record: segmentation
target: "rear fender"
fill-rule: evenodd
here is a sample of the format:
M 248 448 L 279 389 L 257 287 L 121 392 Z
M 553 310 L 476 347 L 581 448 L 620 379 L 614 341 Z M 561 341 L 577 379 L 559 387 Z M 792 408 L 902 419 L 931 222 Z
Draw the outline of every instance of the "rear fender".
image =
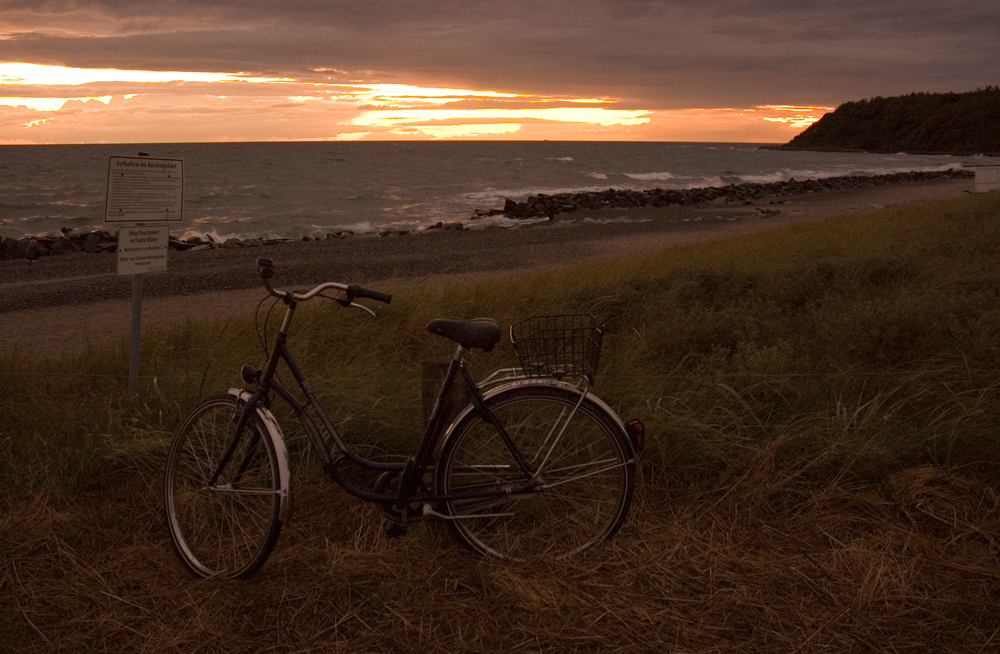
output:
M 496 397 L 524 387 L 536 387 L 543 386 L 565 390 L 581 397 L 585 395 L 587 400 L 592 402 L 612 417 L 625 442 L 631 444 L 624 423 L 614 410 L 597 396 L 588 392 L 577 385 L 554 379 L 546 378 L 537 378 L 527 379 L 523 378 L 503 383 L 482 394 L 486 403 Z M 467 416 L 476 410 L 470 403 L 452 421 L 438 445 L 436 454 L 439 455 L 445 444 L 453 435 L 455 429 Z

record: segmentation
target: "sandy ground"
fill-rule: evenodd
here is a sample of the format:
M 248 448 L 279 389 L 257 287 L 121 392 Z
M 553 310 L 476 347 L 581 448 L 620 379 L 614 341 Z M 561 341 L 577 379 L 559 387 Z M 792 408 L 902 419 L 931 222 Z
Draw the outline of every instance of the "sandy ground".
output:
M 167 272 L 143 276 L 142 328 L 169 326 L 203 316 L 221 317 L 250 315 L 264 294 L 256 275 L 255 259 L 263 255 L 276 260 L 280 282 L 300 287 L 324 281 L 376 282 L 370 286 L 391 291 L 391 279 L 535 268 L 597 258 L 620 258 L 701 241 L 726 238 L 849 213 L 960 196 L 973 190 L 973 179 L 901 184 L 845 191 L 828 191 L 798 196 L 778 205 L 612 209 L 560 215 L 554 223 L 515 229 L 470 230 L 387 237 L 357 237 L 339 240 L 285 244 L 270 247 L 171 253 Z M 0 351 L 53 356 L 127 339 L 131 320 L 131 277 L 117 277 L 115 256 L 79 254 L 46 258 L 34 265 L 24 261 L 0 261 Z

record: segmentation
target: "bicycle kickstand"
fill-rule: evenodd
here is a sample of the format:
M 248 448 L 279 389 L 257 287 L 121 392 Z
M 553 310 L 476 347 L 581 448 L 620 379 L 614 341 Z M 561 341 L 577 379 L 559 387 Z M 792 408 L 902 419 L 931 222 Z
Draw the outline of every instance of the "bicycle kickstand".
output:
M 407 531 L 407 512 L 404 508 L 400 513 L 401 522 L 395 522 L 390 520 L 386 520 L 385 531 L 387 537 L 392 538 L 398 538 L 406 535 Z

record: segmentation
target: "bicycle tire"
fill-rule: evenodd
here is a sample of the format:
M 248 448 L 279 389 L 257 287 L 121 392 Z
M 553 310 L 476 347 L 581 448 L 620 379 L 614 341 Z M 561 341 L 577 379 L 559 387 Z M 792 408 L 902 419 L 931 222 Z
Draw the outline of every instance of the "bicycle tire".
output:
M 440 508 L 451 531 L 463 544 L 490 558 L 525 560 L 543 557 L 566 558 L 613 536 L 626 519 L 634 487 L 635 455 L 618 422 L 602 405 L 572 389 L 542 384 L 511 388 L 487 399 L 487 406 L 505 428 L 518 450 L 533 468 L 541 468 L 534 493 L 485 499 L 444 500 Z M 440 494 L 523 488 L 529 477 L 520 470 L 497 430 L 476 411 L 468 412 L 442 445 L 435 476 L 436 490 Z M 546 437 L 561 432 L 561 437 Z
M 244 402 L 231 394 L 218 394 L 207 398 L 192 410 L 179 426 L 171 445 L 167 459 L 164 486 L 164 502 L 168 527 L 175 552 L 191 572 L 199 577 L 247 578 L 263 565 L 276 543 L 282 527 L 280 512 L 282 497 L 287 496 L 287 472 L 283 471 L 271 436 L 257 415 L 251 416 L 237 449 L 215 486 L 208 489 L 207 484 L 229 443 Z

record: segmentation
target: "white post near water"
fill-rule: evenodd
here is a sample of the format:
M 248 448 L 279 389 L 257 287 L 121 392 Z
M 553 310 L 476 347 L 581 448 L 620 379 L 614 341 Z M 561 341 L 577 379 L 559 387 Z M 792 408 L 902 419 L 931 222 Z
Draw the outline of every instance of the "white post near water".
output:
M 118 274 L 132 276 L 128 393 L 133 397 L 139 394 L 143 277 L 145 273 L 167 271 L 168 223 L 182 221 L 183 197 L 183 161 L 174 159 L 150 159 L 147 153 L 139 153 L 139 157 L 110 157 L 109 164 L 105 223 L 116 223 L 120 225 L 118 233 Z

